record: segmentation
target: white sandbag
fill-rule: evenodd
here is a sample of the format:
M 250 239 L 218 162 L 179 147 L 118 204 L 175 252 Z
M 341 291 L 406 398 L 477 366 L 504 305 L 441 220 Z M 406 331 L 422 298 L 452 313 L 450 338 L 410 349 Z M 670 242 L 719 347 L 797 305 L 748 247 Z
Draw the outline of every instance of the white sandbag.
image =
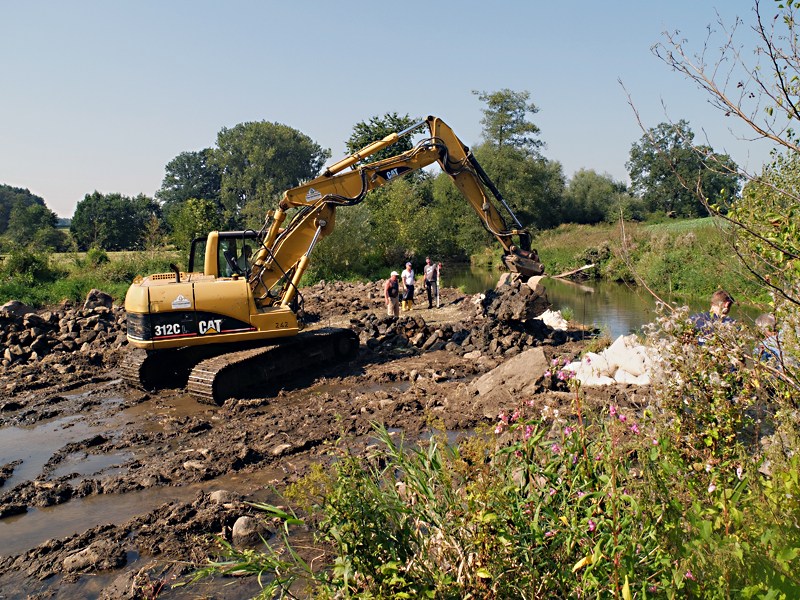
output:
M 601 386 L 615 384 L 615 380 L 610 377 L 604 376 L 594 376 L 588 378 L 582 382 L 584 385 L 591 386 Z
M 605 358 L 611 370 L 618 368 L 621 364 L 625 362 L 628 354 L 628 348 L 625 342 L 624 336 L 619 336 L 611 345 L 602 352 L 603 357 Z
M 652 381 L 651 376 L 648 374 L 644 374 L 637 377 L 637 378 L 636 384 L 642 386 L 651 385 Z
M 630 373 L 620 368 L 615 371 L 613 379 L 618 383 L 625 384 L 638 384 L 638 378 Z
M 584 367 L 589 369 L 592 374 L 599 376 L 609 376 L 613 372 L 608 362 L 604 356 L 590 352 L 585 354 L 582 360 Z
M 567 321 L 562 316 L 561 311 L 552 311 L 548 309 L 537 318 L 541 320 L 550 327 L 557 330 L 566 330 L 568 326 Z

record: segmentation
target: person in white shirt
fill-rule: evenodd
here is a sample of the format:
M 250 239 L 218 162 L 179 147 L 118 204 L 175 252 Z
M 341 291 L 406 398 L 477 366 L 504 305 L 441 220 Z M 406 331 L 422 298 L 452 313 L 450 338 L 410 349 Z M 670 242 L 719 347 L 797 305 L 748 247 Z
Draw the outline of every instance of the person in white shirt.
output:
M 402 309 L 404 311 L 412 311 L 414 291 L 414 274 L 411 263 L 408 262 L 405 269 L 402 273 L 402 278 L 404 290 L 403 296 Z

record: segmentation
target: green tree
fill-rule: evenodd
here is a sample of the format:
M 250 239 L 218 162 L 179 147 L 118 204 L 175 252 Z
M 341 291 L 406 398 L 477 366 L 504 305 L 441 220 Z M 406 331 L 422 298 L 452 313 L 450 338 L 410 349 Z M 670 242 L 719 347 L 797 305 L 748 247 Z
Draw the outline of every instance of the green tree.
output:
M 354 153 L 375 141 L 380 140 L 392 133 L 398 133 L 410 127 L 422 119 L 412 119 L 408 114 L 401 116 L 395 113 L 387 113 L 382 117 L 375 116 L 366 121 L 357 122 L 353 129 L 353 133 L 345 145 L 348 155 Z M 395 144 L 381 150 L 368 158 L 365 162 L 374 162 L 388 158 L 409 150 L 413 147 L 412 136 L 406 135 L 398 140 Z
M 220 220 L 215 204 L 211 200 L 193 198 L 182 203 L 180 210 L 173 212 L 170 217 L 170 223 L 172 230 L 171 238 L 174 245 L 184 256 L 188 256 L 192 240 L 199 237 L 205 237 L 210 232 L 218 229 Z
M 182 152 L 165 166 L 165 176 L 160 189 L 156 192 L 155 196 L 162 204 L 162 209 L 165 220 L 169 223 L 172 211 L 179 211 L 184 203 L 191 198 L 201 198 L 214 202 L 220 211 L 221 175 L 220 169 L 213 161 L 214 151 L 210 147 L 196 152 Z
M 224 128 L 218 133 L 213 162 L 221 171 L 221 198 L 224 222 L 232 229 L 244 221 L 239 214 L 250 202 L 260 202 L 259 211 L 267 207 L 273 208 L 277 203 L 277 198 L 286 190 L 315 177 L 330 155 L 330 151 L 322 148 L 308 136 L 286 125 L 263 121 L 242 123 L 230 128 Z
M 25 207 L 33 205 L 45 206 L 45 202 L 42 198 L 31 193 L 28 189 L 18 188 L 6 185 L 0 185 L 0 235 L 6 232 L 12 208 L 19 203 Z
M 142 194 L 132 198 L 117 193 L 104 195 L 96 191 L 92 194 L 88 194 L 78 203 L 71 223 L 70 230 L 79 248 L 85 250 L 93 246 L 113 251 L 137 249 L 141 248 L 142 236 L 148 222 L 154 217 L 161 219 L 161 211 L 157 201 Z
M 58 222 L 58 216 L 46 207 L 37 203 L 27 205 L 24 200 L 16 200 L 10 214 L 6 236 L 18 247 L 29 247 L 43 251 L 48 250 L 65 251 L 70 243 L 65 233 L 55 228 Z
M 694 134 L 685 120 L 674 123 L 662 123 L 648 130 L 640 140 L 631 146 L 630 159 L 626 164 L 630 176 L 632 190 L 642 198 L 650 211 L 675 212 L 678 216 L 687 217 L 708 216 L 708 211 L 703 200 L 695 191 L 701 189 L 701 196 L 711 203 L 735 196 L 738 190 L 740 177 L 736 172 L 737 166 L 727 155 L 716 154 L 711 147 L 693 144 Z
M 482 109 L 484 116 L 482 120 L 484 142 L 498 149 L 509 147 L 534 153 L 544 145 L 543 141 L 531 137 L 540 133 L 540 129 L 534 124 L 527 120 L 527 113 L 535 114 L 540 110 L 533 103 L 529 103 L 530 95 L 529 91 L 517 92 L 505 88 L 499 91 L 489 93 L 473 90 L 473 94 L 478 96 L 479 100 L 485 103 L 486 107 Z
M 620 215 L 619 211 L 621 206 L 627 219 L 642 218 L 641 208 L 636 209 L 637 201 L 629 196 L 624 183 L 615 181 L 612 176 L 606 173 L 602 175 L 591 169 L 580 169 L 571 177 L 564 194 L 564 221 L 582 224 L 592 224 L 604 221 L 616 221 Z

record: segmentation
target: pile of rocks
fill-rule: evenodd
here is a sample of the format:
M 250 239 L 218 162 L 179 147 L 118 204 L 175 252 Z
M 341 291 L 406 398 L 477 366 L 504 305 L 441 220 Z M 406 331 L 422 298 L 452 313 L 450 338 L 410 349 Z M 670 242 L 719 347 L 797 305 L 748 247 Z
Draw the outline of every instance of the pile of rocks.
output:
M 371 310 L 384 305 L 383 294 L 383 282 L 333 282 L 329 283 L 323 280 L 313 286 L 302 290 L 303 308 L 309 322 L 313 322 L 313 317 L 328 316 L 336 316 L 355 313 L 366 310 Z
M 566 331 L 552 328 L 539 318 L 549 305 L 544 288 L 536 283 L 530 285 L 515 283 L 475 298 L 476 315 L 458 323 L 429 324 L 419 315 L 404 315 L 398 318 L 367 313 L 361 313 L 351 320 L 351 328 L 358 333 L 361 341 L 372 349 L 397 346 L 418 348 L 423 351 L 446 350 L 474 360 L 482 356 L 511 357 L 529 348 L 548 345 L 553 346 L 567 342 L 570 336 Z
M 67 373 L 70 367 L 58 359 L 60 354 L 78 352 L 96 356 L 98 351 L 119 348 L 126 344 L 126 315 L 124 309 L 112 306 L 111 296 L 93 289 L 81 309 L 67 306 L 39 314 L 33 309 L 17 301 L 12 301 L 0 307 L 0 343 L 4 348 L 1 364 L 6 368 L 11 366 L 42 361 L 56 364 L 55 368 Z

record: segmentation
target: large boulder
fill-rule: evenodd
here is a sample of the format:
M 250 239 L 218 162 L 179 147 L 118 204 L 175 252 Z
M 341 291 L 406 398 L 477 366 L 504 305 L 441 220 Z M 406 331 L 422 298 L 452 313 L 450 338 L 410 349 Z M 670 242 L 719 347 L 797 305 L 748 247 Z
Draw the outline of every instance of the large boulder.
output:
M 84 305 L 85 310 L 93 309 L 99 307 L 103 307 L 111 309 L 113 305 L 113 298 L 107 293 L 93 288 L 87 295 Z
M 0 307 L 0 312 L 6 312 L 18 317 L 21 318 L 28 314 L 37 312 L 33 308 L 17 300 L 11 300 Z
M 266 540 L 269 536 L 269 532 L 262 522 L 246 515 L 238 518 L 233 527 L 232 532 L 232 539 L 233 545 L 239 548 L 249 547 L 253 547 L 262 543 L 262 538 Z
M 533 395 L 549 366 L 547 359 L 542 348 L 538 347 L 523 352 L 506 361 L 501 365 L 472 382 L 469 387 L 470 393 L 475 396 L 476 407 L 483 411 L 484 416 L 491 419 L 495 419 L 501 410 L 514 407 L 524 398 Z

